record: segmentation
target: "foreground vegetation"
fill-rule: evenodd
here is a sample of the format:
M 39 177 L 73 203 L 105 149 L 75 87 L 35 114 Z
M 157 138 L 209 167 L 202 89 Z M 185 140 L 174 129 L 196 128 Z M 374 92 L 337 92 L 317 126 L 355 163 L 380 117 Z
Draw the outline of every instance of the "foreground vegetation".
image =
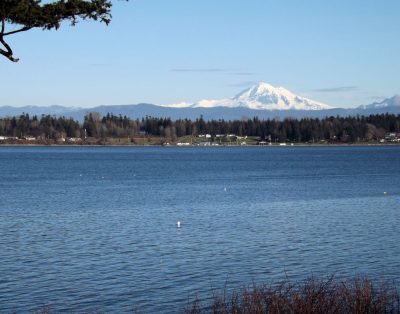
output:
M 195 120 L 181 119 L 174 121 L 168 118 L 161 118 L 147 117 L 140 119 L 131 119 L 125 116 L 117 116 L 109 114 L 103 117 L 96 112 L 86 114 L 83 123 L 70 118 L 43 115 L 40 117 L 24 114 L 17 117 L 0 118 L 0 142 L 11 144 L 21 144 L 20 140 L 32 141 L 37 144 L 102 144 L 139 145 L 154 144 L 161 145 L 169 143 L 174 144 L 184 140 L 186 144 L 205 143 L 234 144 L 239 145 L 243 144 L 250 145 L 265 143 L 331 143 L 336 144 L 351 143 L 400 142 L 400 115 L 386 114 L 351 117 L 327 117 L 323 119 L 313 118 L 293 119 L 289 118 L 282 120 L 273 119 L 261 120 L 257 118 L 230 121 L 220 120 L 205 120 L 201 117 Z
M 302 283 L 298 282 L 294 284 L 288 281 L 277 285 L 256 286 L 229 294 L 225 292 L 215 296 L 210 304 L 203 304 L 196 298 L 185 312 L 190 314 L 211 313 L 236 313 L 269 313 L 273 314 L 278 313 L 352 313 L 356 314 L 373 313 L 400 313 L 400 304 L 399 291 L 394 284 L 388 284 L 387 282 L 375 283 L 367 279 L 356 279 L 349 281 L 342 281 L 332 278 L 325 280 L 310 279 Z

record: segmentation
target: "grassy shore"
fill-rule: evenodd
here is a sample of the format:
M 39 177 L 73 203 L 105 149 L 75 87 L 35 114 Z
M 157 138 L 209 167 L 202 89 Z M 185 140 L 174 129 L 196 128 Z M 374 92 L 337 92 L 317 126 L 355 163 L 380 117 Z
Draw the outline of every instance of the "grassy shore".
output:
M 278 284 L 255 286 L 231 293 L 222 292 L 213 296 L 212 302 L 208 304 L 203 303 L 198 299 L 193 300 L 188 306 L 185 312 L 189 314 L 198 314 L 205 313 L 226 314 L 253 313 L 257 314 L 266 313 L 274 314 L 289 313 L 307 314 L 332 313 L 352 313 L 356 314 L 373 313 L 400 313 L 400 306 L 399 289 L 393 284 L 386 282 L 374 282 L 368 279 L 360 278 L 344 281 L 333 278 L 325 280 L 308 279 L 304 282 L 293 283 L 289 281 Z
M 373 281 L 367 278 L 359 278 L 344 280 L 339 280 L 333 277 L 326 279 L 319 279 L 311 278 L 304 281 L 292 282 L 288 280 L 274 284 L 256 285 L 231 292 L 225 290 L 215 293 L 209 301 L 203 302 L 198 298 L 189 301 L 186 308 L 177 307 L 173 312 L 191 314 L 206 314 L 210 313 L 217 314 L 343 314 L 400 314 L 400 289 L 394 282 L 382 281 Z M 59 313 L 50 304 L 32 313 L 43 314 Z M 144 313 L 139 308 L 134 305 L 132 313 Z M 101 307 L 94 313 L 103 313 Z

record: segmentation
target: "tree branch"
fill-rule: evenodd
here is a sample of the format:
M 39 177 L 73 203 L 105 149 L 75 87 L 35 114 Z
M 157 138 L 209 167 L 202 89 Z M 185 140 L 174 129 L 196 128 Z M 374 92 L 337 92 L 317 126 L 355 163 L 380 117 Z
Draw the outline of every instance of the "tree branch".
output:
M 9 44 L 4 40 L 4 36 L 8 35 L 5 33 L 4 32 L 6 25 L 6 19 L 3 17 L 2 16 L 1 22 L 0 41 L 0 43 L 7 49 L 5 50 L 0 48 L 0 54 L 7 58 L 8 59 L 13 62 L 18 62 L 19 60 L 18 58 L 14 58 L 12 49 L 11 48 Z
M 8 32 L 3 33 L 3 36 L 6 36 L 14 34 L 21 32 L 30 30 L 33 27 L 23 27 L 23 28 L 16 30 Z
M 0 48 L 0 54 L 4 56 L 13 62 L 18 62 L 19 60 L 18 58 L 14 58 L 13 56 L 13 52 L 11 48 L 8 44 L 4 39 L 4 36 L 8 33 L 4 33 L 5 27 L 5 19 L 6 18 L 2 17 L 1 26 L 0 38 L 0 42 L 4 47 L 6 50 Z
M 0 41 L 6 49 L 7 50 L 4 50 L 0 48 L 0 54 L 4 56 L 10 60 L 10 61 L 14 62 L 18 62 L 19 60 L 19 58 L 15 58 L 13 57 L 13 53 L 10 47 L 4 40 L 1 35 L 0 37 Z
M 92 20 L 102 22 L 108 25 L 111 19 L 111 10 L 112 4 L 111 0 L 67 0 L 45 1 L 49 3 L 41 4 L 41 0 L 0 0 L 0 55 L 4 56 L 15 63 L 19 60 L 13 56 L 13 52 L 9 44 L 5 40 L 6 36 L 13 35 L 18 33 L 27 31 L 34 28 L 40 28 L 44 30 L 58 29 L 61 25 L 63 21 L 70 21 L 73 27 L 79 20 Z M 7 29 L 9 24 L 17 25 L 14 30 Z
M 2 22 L 0 35 L 3 36 L 5 28 L 5 17 L 2 17 Z

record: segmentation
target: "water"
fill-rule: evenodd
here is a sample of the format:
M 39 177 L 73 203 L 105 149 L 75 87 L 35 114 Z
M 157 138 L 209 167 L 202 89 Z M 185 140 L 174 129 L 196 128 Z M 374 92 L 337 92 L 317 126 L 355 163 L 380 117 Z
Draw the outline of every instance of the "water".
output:
M 211 297 L 213 291 L 237 288 L 257 282 L 270 282 L 287 276 L 292 280 L 300 280 L 313 275 L 319 277 L 334 274 L 340 278 L 352 277 L 357 274 L 377 278 L 400 279 L 400 147 L 343 147 L 321 148 L 298 147 L 220 148 L 150 148 L 0 147 L 0 313 L 37 311 L 48 304 L 53 311 L 84 312 L 182 312 L 188 302 L 198 296 L 203 300 Z M 181 221 L 181 229 L 176 228 L 177 220 Z

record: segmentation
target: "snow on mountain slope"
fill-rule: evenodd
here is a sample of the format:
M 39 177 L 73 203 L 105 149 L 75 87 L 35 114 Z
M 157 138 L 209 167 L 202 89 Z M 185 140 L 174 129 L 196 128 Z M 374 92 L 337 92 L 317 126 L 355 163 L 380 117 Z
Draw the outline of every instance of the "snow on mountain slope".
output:
M 260 83 L 251 87 L 234 97 L 233 101 L 241 107 L 247 107 L 253 109 L 280 110 L 287 110 L 291 109 L 302 110 L 317 110 L 330 109 L 331 107 L 325 104 L 302 97 L 294 94 L 288 90 L 282 87 L 273 87 L 272 85 L 265 83 Z
M 200 108 L 227 107 L 233 108 L 238 107 L 262 110 L 316 110 L 333 109 L 331 106 L 296 95 L 282 87 L 275 87 L 267 83 L 262 82 L 243 91 L 234 97 L 225 99 L 215 100 L 202 100 L 187 107 Z M 176 105 L 171 105 L 167 107 L 179 107 Z M 182 103 L 178 106 L 182 108 Z
M 362 109 L 376 109 L 390 107 L 400 107 L 400 95 L 396 95 L 390 98 L 387 98 L 380 102 L 375 102 L 369 105 L 363 105 L 357 108 Z

